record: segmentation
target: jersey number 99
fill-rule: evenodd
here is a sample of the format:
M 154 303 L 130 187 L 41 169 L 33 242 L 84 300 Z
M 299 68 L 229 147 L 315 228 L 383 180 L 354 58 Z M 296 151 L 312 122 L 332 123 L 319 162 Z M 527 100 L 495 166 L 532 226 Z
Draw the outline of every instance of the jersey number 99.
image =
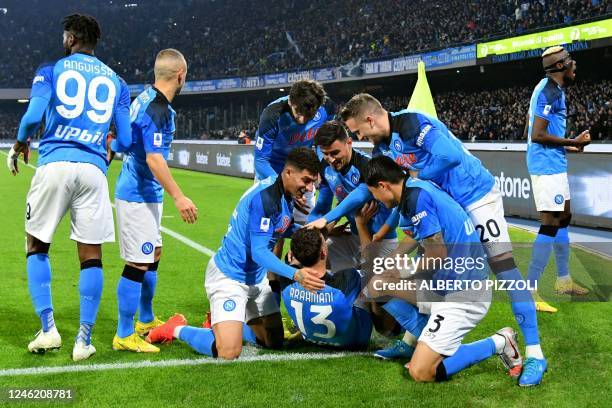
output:
M 79 72 L 72 70 L 61 72 L 56 83 L 56 96 L 63 105 L 56 106 L 57 112 L 63 117 L 67 119 L 72 119 L 76 118 L 82 114 L 85 107 L 85 97 L 93 109 L 87 110 L 86 115 L 92 122 L 100 124 L 108 122 L 112 114 L 116 92 L 116 88 L 114 84 L 108 77 L 102 76 L 96 76 L 88 84 L 84 76 Z M 76 93 L 73 95 L 67 95 L 67 86 L 69 81 L 76 81 Z M 107 96 L 105 100 L 98 100 L 98 92 L 100 85 L 107 88 Z M 104 112 L 100 115 L 98 111 Z

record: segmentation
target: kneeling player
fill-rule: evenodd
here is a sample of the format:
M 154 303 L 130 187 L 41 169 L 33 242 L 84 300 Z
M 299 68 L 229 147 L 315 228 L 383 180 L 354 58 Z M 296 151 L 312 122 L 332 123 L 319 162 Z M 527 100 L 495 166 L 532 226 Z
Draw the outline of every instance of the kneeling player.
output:
M 389 158 L 382 156 L 371 160 L 367 166 L 366 182 L 374 197 L 390 208 L 397 205 L 405 228 L 409 225 L 414 229 L 415 237 L 424 248 L 424 253 L 416 268 L 410 272 L 415 277 L 427 276 L 430 284 L 459 282 L 462 287 L 473 286 L 470 282 L 483 281 L 487 276 L 484 252 L 474 227 L 468 215 L 452 198 L 432 183 L 415 179 L 406 180 L 406 176 L 399 165 Z M 423 298 L 421 293 L 409 288 L 405 290 L 386 290 L 382 282 L 400 284 L 406 281 L 406 275 L 397 276 L 392 270 L 370 280 L 367 287 L 371 297 L 386 296 L 398 297 L 418 306 L 420 311 L 431 316 L 420 337 L 416 349 L 409 364 L 409 373 L 416 382 L 442 381 L 470 366 L 498 354 L 508 368 L 522 364 L 516 341 L 516 335 L 511 328 L 503 328 L 491 337 L 469 344 L 462 344 L 463 339 L 485 316 L 489 308 L 491 292 L 487 290 L 477 291 L 438 291 L 433 295 L 442 295 L 444 301 L 433 301 Z M 467 269 L 461 273 L 454 267 L 446 267 L 434 260 L 453 260 L 452 265 L 459 265 L 458 258 L 477 260 L 482 259 L 481 268 L 476 267 Z M 418 288 L 421 281 L 413 280 Z
M 243 340 L 254 341 L 263 346 L 274 348 L 282 346 L 283 330 L 279 307 L 273 295 L 266 276 L 267 269 L 285 278 L 296 280 L 309 290 L 323 289 L 324 284 L 311 268 L 297 269 L 285 264 L 271 252 L 277 240 L 292 230 L 292 198 L 300 198 L 308 191 L 312 191 L 318 172 L 318 163 L 315 152 L 307 148 L 297 148 L 289 153 L 285 166 L 280 174 L 258 182 L 243 195 L 234 211 L 220 249 L 209 262 L 206 272 L 206 291 L 211 307 L 212 329 L 188 327 L 184 318 L 179 314 L 149 333 L 147 340 L 153 343 L 168 342 L 177 337 L 186 342 L 199 353 L 231 360 L 237 358 L 241 354 Z

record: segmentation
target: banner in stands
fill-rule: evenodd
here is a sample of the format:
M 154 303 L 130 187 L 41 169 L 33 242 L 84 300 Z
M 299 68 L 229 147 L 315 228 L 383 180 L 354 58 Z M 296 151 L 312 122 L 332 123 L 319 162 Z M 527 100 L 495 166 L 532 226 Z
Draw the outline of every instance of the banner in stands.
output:
M 608 186 L 612 185 L 612 153 L 586 153 L 578 155 L 568 155 L 571 202 L 573 216 L 572 223 L 576 225 L 612 228 L 612 189 Z M 187 143 L 173 143 L 168 161 L 171 167 L 249 178 L 254 178 L 254 166 L 253 145 L 213 144 Z M 525 218 L 538 219 L 538 214 L 535 208 L 531 182 L 525 163 L 525 152 L 517 151 L 472 151 L 492 173 L 503 197 L 506 216 L 517 216 Z M 369 153 L 371 149 L 362 149 Z
M 470 62 L 475 62 L 476 54 L 476 49 L 474 45 L 458 47 L 432 52 L 400 57 L 392 59 L 367 62 L 363 63 L 363 75 L 371 75 L 400 72 L 416 72 L 419 60 L 423 60 L 427 69 L 432 69 L 442 67 L 447 67 L 462 66 Z

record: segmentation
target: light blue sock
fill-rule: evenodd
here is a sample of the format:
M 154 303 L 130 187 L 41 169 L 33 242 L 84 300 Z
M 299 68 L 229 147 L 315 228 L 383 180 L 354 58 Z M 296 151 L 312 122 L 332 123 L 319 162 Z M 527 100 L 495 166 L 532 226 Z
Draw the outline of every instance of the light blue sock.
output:
M 257 339 L 255 334 L 253 330 L 245 323 L 243 325 L 243 340 L 248 343 L 255 345 L 257 345 Z
M 121 276 L 117 288 L 117 294 L 119 315 L 118 320 L 117 333 L 118 337 L 124 338 L 134 333 L 134 319 L 139 303 L 141 292 L 142 283 L 129 279 L 124 276 Z
M 181 328 L 179 335 L 179 339 L 185 342 L 194 349 L 198 353 L 214 357 L 218 356 L 217 355 L 216 347 L 214 347 L 215 339 L 212 329 L 198 328 L 188 326 Z
M 82 262 L 79 282 L 80 302 L 80 323 L 81 325 L 78 336 L 85 341 L 86 344 L 90 344 L 91 331 L 95 323 L 100 302 L 103 286 L 103 277 L 102 264 L 100 260 L 91 260 Z
M 417 307 L 400 299 L 392 298 L 383 307 L 400 325 L 405 330 L 409 332 L 413 335 L 418 338 L 428 321 L 429 316 L 419 313 Z
M 537 236 L 533 246 L 532 257 L 528 270 L 527 279 L 531 286 L 535 286 L 545 268 L 547 266 L 555 238 L 544 234 L 539 233 Z
M 508 291 L 511 301 L 511 307 L 517 323 L 521 329 L 526 345 L 535 345 L 540 343 L 537 319 L 535 305 L 531 293 L 527 290 L 513 290 Z M 516 268 L 498 273 L 496 276 L 498 280 L 516 281 L 523 280 L 522 276 L 518 269 Z
M 485 339 L 468 344 L 462 344 L 453 355 L 443 360 L 441 364 L 443 364 L 446 371 L 446 377 L 448 378 L 457 373 L 490 357 L 496 353 L 496 349 L 494 341 L 490 338 Z
M 557 267 L 557 276 L 560 278 L 567 277 L 569 274 L 569 269 L 570 241 L 568 231 L 568 227 L 559 229 L 555 238 L 554 245 L 554 250 Z
M 37 315 L 40 317 L 43 331 L 47 331 L 54 326 L 53 317 L 53 309 L 51 295 L 51 269 L 48 254 L 40 253 L 36 253 L 28 256 L 26 262 L 29 292 Z M 51 321 L 48 320 L 51 315 Z
M 157 271 L 148 270 L 144 275 L 144 279 L 142 283 L 140 298 L 139 321 L 143 323 L 148 323 L 154 320 L 154 316 L 152 305 L 152 301 L 155 294 L 156 287 L 157 283 Z

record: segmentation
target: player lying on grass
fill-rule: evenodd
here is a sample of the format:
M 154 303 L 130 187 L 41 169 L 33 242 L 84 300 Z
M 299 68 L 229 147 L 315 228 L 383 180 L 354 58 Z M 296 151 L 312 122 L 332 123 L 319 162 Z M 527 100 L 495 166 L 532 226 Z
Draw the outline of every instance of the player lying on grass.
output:
M 278 176 L 272 176 L 257 183 L 244 193 L 232 215 L 228 229 L 221 246 L 206 268 L 205 285 L 211 308 L 212 329 L 189 327 L 181 315 L 177 315 L 149 333 L 147 340 L 153 343 L 165 342 L 178 338 L 186 342 L 199 353 L 230 360 L 238 357 L 241 353 L 243 340 L 254 342 L 266 347 L 274 348 L 281 347 L 283 340 L 283 330 L 279 306 L 273 295 L 266 276 L 268 270 L 286 278 L 298 281 L 306 288 L 314 291 L 323 288 L 324 282 L 316 276 L 316 271 L 308 267 L 297 269 L 284 263 L 271 252 L 277 239 L 293 232 L 292 223 L 293 197 L 301 198 L 306 191 L 312 191 L 318 172 L 318 162 L 315 152 L 308 148 L 296 148 L 289 153 L 284 168 Z
M 430 315 L 428 322 L 418 339 L 417 345 L 408 367 L 411 377 L 418 382 L 443 381 L 460 371 L 498 353 L 508 369 L 522 363 L 514 331 L 510 328 L 503 328 L 491 337 L 469 344 L 462 344 L 463 338 L 485 317 L 490 305 L 491 291 L 483 285 L 481 289 L 474 282 L 483 283 L 488 274 L 484 250 L 470 218 L 462 208 L 447 194 L 431 182 L 407 178 L 401 167 L 390 158 L 383 156 L 372 159 L 367 165 L 366 182 L 373 196 L 390 208 L 397 206 L 402 220 L 402 228 L 413 228 L 415 236 L 414 245 L 402 247 L 403 254 L 409 254 L 417 245 L 417 241 L 424 247 L 424 253 L 416 267 L 402 270 L 392 268 L 373 276 L 368 283 L 368 294 L 372 297 L 390 296 L 405 300 L 418 307 L 420 312 Z M 451 288 L 428 291 L 419 290 L 422 281 L 431 286 L 443 284 Z M 399 286 L 410 281 L 416 286 Z M 465 265 L 462 271 L 456 265 Z
M 93 17 L 76 14 L 63 18 L 63 43 L 66 57 L 40 66 L 33 81 L 29 106 L 20 124 L 17 140 L 8 157 L 9 168 L 14 175 L 18 172 L 17 161 L 19 154 L 23 152 L 27 163 L 28 140 L 44 120 L 45 128 L 40 142 L 38 165 L 27 196 L 25 223 L 27 235 L 27 272 L 30 295 L 42 327 L 28 347 L 31 353 L 40 353 L 61 347 L 61 337 L 55 325 L 51 292 L 51 268 L 48 254 L 54 233 L 63 216 L 69 211 L 71 216 L 71 239 L 76 241 L 80 265 L 80 275 L 78 284 L 80 299 L 80 323 L 72 353 L 73 361 L 85 360 L 97 351 L 91 343 L 91 333 L 95 324 L 103 288 L 102 243 L 114 241 L 114 225 L 106 175 L 108 166 L 106 138 L 111 122 L 115 122 L 118 144 L 127 147 L 131 142 L 129 115 L 129 90 L 126 83 L 93 54 L 101 33 L 100 26 Z M 72 271 L 61 269 L 61 274 L 68 273 L 74 275 Z
M 330 235 L 328 239 L 328 244 L 330 268 L 332 272 L 349 268 L 357 268 L 360 262 L 360 243 L 354 216 L 365 204 L 373 199 L 364 182 L 364 170 L 366 163 L 370 160 L 370 156 L 352 147 L 352 140 L 344 126 L 339 121 L 328 121 L 321 126 L 316 134 L 314 143 L 317 147 L 317 153 L 321 163 L 321 182 L 315 207 L 307 219 L 311 221 L 323 217 L 330 222 L 328 226 L 346 215 L 350 223 L 350 233 Z M 380 256 L 387 256 L 397 245 L 397 233 L 392 229 L 376 246 Z M 368 224 L 368 228 L 373 234 L 385 223 L 392 212 L 381 204 L 375 215 Z M 339 203 L 348 197 L 352 200 L 346 211 L 338 212 L 338 207 L 331 209 L 334 196 Z
M 405 169 L 422 179 L 431 180 L 447 193 L 462 207 L 472 220 L 488 255 L 487 260 L 493 273 L 498 279 L 519 281 L 523 278 L 515 263 L 501 196 L 493 177 L 477 158 L 470 153 L 442 122 L 426 114 L 407 109 L 397 112 L 387 112 L 376 98 L 368 94 L 357 94 L 350 99 L 340 114 L 348 129 L 361 140 L 370 140 L 374 145 L 373 156 L 384 155 L 390 157 Z M 528 370 L 532 375 L 523 375 L 520 380 L 523 385 L 538 384 L 547 365 L 540 344 L 535 305 L 529 290 L 509 290 L 512 310 L 525 338 Z M 312 223 L 313 227 L 320 228 L 328 222 L 323 218 Z M 510 375 L 516 377 L 521 375 L 522 366 L 515 366 Z M 337 212 L 344 212 L 341 206 L 350 204 L 351 200 L 349 196 L 338 206 Z M 394 229 L 399 218 L 396 214 L 388 228 Z M 384 226 L 377 234 L 377 239 L 388 230 Z
M 155 83 L 139 95 L 131 104 L 132 145 L 125 152 L 121 172 L 118 178 L 115 193 L 117 221 L 119 232 L 120 254 L 125 263 L 117 288 L 117 298 L 119 314 L 117 331 L 112 343 L 113 349 L 140 352 L 160 352 L 158 348 L 146 342 L 139 336 L 164 323 L 154 315 L 152 304 L 157 284 L 158 268 L 162 250 L 161 224 L 164 190 L 168 191 L 180 215 L 185 222 L 192 223 L 197 220 L 197 209 L 192 201 L 184 195 L 172 176 L 166 162 L 175 131 L 175 113 L 170 104 L 186 82 L 187 64 L 183 55 L 173 48 L 159 51 L 154 64 Z M 134 327 L 134 319 L 137 309 L 139 313 L 138 321 Z

